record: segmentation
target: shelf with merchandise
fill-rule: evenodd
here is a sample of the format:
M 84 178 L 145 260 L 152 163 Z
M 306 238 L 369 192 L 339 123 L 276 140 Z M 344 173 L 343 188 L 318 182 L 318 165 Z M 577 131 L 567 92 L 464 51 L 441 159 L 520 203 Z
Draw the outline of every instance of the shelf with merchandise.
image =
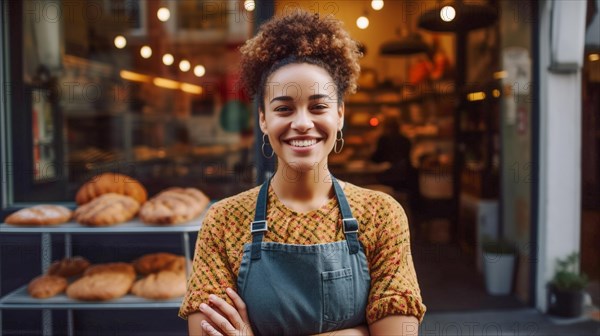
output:
M 41 234 L 41 242 L 42 273 L 44 274 L 51 261 L 52 249 L 52 235 L 57 234 L 64 235 L 65 248 L 64 257 L 72 257 L 72 235 L 99 234 L 105 235 L 112 234 L 118 235 L 127 234 L 131 235 L 142 234 L 180 234 L 182 251 L 187 261 L 191 259 L 191 249 L 189 234 L 198 232 L 207 210 L 204 210 L 198 217 L 185 223 L 167 226 L 145 224 L 137 218 L 114 226 L 104 227 L 88 227 L 72 221 L 55 226 L 45 227 L 28 227 L 12 225 L 4 223 L 0 224 L 0 234 Z M 112 310 L 141 309 L 178 309 L 182 301 L 181 297 L 164 300 L 151 300 L 128 294 L 118 299 L 107 301 L 81 301 L 68 298 L 64 293 L 45 299 L 39 299 L 33 298 L 28 294 L 27 285 L 24 285 L 0 297 L 0 310 L 22 310 L 26 309 L 35 310 L 67 310 L 69 318 L 68 327 L 68 334 L 72 335 L 73 319 L 73 310 L 83 310 L 88 309 L 97 310 L 108 309 Z M 186 273 L 188 277 L 191 271 L 188 264 L 186 264 Z

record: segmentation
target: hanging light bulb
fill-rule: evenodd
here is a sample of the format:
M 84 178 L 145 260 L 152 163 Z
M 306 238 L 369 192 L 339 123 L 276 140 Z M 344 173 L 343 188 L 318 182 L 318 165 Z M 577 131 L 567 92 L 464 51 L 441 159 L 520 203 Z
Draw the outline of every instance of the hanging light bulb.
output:
M 174 61 L 174 59 L 173 55 L 166 53 L 162 58 L 163 63 L 168 66 L 172 65 Z
M 372 10 L 373 9 L 377 11 L 380 10 L 384 7 L 384 1 L 382 0 L 372 0 L 371 3 Z
M 362 15 L 364 16 L 360 16 L 356 21 L 357 27 L 361 29 L 366 29 L 369 25 L 369 20 L 366 16 Z
M 253 0 L 245 0 L 244 3 L 244 8 L 248 11 L 253 11 L 255 8 L 255 1 Z
M 122 49 L 126 46 L 127 42 L 126 38 L 124 36 L 120 35 L 119 35 L 114 38 L 114 44 L 117 48 Z
M 179 68 L 182 72 L 186 72 L 190 70 L 191 66 L 190 62 L 184 59 L 185 60 L 181 60 L 179 64 Z
M 456 10 L 451 6 L 444 6 L 440 11 L 440 17 L 443 21 L 447 22 L 451 22 L 456 16 Z
M 165 22 L 169 20 L 171 14 L 169 9 L 165 7 L 161 7 L 157 12 L 157 16 L 160 21 Z
M 140 54 L 143 58 L 147 59 L 151 57 L 152 55 L 152 50 L 149 46 L 145 45 L 143 46 L 142 46 L 140 50 Z
M 194 67 L 194 72 L 195 76 L 200 77 L 204 76 L 205 72 L 206 72 L 205 67 L 201 65 L 198 65 Z

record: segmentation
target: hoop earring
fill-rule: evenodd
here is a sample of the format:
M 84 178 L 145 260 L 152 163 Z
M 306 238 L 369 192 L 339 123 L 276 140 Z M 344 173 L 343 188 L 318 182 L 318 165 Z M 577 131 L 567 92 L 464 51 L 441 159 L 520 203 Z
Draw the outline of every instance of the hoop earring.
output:
M 343 148 L 344 144 L 343 134 L 341 128 L 336 134 L 336 138 L 334 146 L 334 151 L 336 154 L 341 152 Z M 340 143 L 339 150 L 338 147 L 338 143 Z
M 265 154 L 265 146 L 267 146 L 271 147 L 270 144 L 267 140 L 266 142 L 267 135 L 265 134 L 263 134 L 263 138 L 262 136 L 263 142 L 261 148 L 262 155 L 266 158 L 269 159 L 273 157 L 274 156 L 274 152 L 273 149 L 270 156 L 269 156 Z

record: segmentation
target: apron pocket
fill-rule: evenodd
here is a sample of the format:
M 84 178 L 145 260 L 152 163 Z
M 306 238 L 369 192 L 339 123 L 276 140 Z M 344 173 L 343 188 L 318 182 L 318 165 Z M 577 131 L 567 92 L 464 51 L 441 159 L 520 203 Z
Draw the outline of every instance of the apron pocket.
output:
M 325 321 L 340 322 L 350 319 L 354 316 L 354 310 L 355 303 L 353 285 L 352 268 L 345 268 L 339 270 L 322 272 L 323 308 L 323 318 Z

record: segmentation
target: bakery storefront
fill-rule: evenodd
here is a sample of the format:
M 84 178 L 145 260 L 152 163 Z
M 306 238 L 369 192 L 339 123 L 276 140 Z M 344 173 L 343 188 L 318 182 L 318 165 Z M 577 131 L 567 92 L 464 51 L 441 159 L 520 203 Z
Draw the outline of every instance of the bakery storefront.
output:
M 540 137 L 540 92 L 536 67 L 541 41 L 538 18 L 547 19 L 549 13 L 532 1 L 477 1 L 474 7 L 460 5 L 440 17 L 440 1 L 412 1 L 90 0 L 29 0 L 1 2 L 0 172 L 2 180 L 0 198 L 0 333 L 103 335 L 186 334 L 187 323 L 176 316 L 185 284 L 187 259 L 191 258 L 203 212 L 211 203 L 256 186 L 273 171 L 274 162 L 261 155 L 262 138 L 256 123 L 256 105 L 238 87 L 239 46 L 253 34 L 258 24 L 274 14 L 301 9 L 341 18 L 352 37 L 361 42 L 363 54 L 358 92 L 346 99 L 345 146 L 341 153 L 330 155 L 330 169 L 340 179 L 392 194 L 405 208 L 409 217 L 415 265 L 428 311 L 474 310 L 539 306 L 543 274 L 538 257 L 538 208 Z M 514 286 L 502 297 L 489 296 L 484 286 L 482 245 L 485 239 L 516 243 L 519 255 L 514 267 Z M 110 290 L 89 291 L 94 282 L 111 280 Z M 17 210 L 44 204 L 54 206 L 11 217 Z M 464 10 L 471 10 L 472 21 L 453 20 Z M 397 141 L 385 150 L 381 144 L 386 135 Z M 120 278 L 106 280 L 106 269 Z M 73 215 L 67 224 L 55 223 Z

